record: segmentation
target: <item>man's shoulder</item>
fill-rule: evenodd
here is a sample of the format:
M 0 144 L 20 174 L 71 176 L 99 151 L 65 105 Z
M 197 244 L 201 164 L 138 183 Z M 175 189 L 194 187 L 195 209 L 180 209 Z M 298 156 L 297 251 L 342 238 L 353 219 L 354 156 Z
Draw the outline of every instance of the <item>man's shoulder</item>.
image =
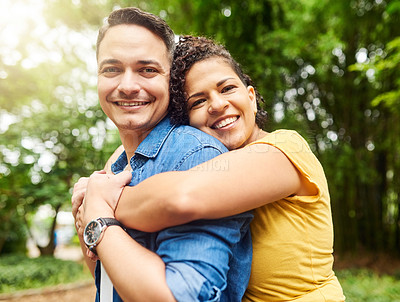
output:
M 171 134 L 171 138 L 176 142 L 180 142 L 192 145 L 196 144 L 200 145 L 204 147 L 212 147 L 222 151 L 223 152 L 227 151 L 226 147 L 217 139 L 210 135 L 193 127 L 186 125 L 175 126 Z

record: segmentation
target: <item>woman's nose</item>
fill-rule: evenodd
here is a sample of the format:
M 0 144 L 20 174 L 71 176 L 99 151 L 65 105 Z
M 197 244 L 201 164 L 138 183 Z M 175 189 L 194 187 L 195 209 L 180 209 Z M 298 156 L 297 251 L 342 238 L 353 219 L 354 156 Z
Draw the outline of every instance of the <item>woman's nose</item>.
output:
M 210 101 L 208 110 L 210 114 L 216 113 L 225 110 L 227 106 L 228 108 L 229 103 L 225 98 L 218 94 L 215 94 L 210 97 Z

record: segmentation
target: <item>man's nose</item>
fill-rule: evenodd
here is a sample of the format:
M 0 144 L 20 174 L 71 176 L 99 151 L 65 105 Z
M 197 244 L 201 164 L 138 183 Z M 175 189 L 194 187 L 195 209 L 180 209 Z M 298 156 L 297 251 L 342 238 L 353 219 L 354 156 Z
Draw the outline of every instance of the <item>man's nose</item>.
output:
M 118 89 L 119 93 L 123 95 L 124 96 L 129 96 L 133 94 L 135 94 L 139 92 L 141 87 L 139 82 L 138 75 L 133 72 L 129 70 L 126 70 L 123 74 L 120 79 L 120 84 L 119 82 Z

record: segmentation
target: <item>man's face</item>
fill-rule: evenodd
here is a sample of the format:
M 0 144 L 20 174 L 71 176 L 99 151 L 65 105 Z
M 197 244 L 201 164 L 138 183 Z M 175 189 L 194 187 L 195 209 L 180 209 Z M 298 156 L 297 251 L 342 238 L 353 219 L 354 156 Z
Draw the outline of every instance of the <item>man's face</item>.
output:
M 135 25 L 117 25 L 108 30 L 98 49 L 98 93 L 101 107 L 107 116 L 115 123 L 121 134 L 131 133 L 137 136 L 147 135 L 166 115 L 169 102 L 169 92 L 168 88 L 169 82 L 170 64 L 166 46 L 159 37 L 143 27 Z

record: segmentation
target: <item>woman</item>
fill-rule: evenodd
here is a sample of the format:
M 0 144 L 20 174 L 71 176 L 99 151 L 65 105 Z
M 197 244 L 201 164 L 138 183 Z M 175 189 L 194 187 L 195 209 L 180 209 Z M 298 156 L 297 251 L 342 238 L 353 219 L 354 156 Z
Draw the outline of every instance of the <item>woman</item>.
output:
M 125 187 L 115 212 L 117 219 L 129 227 L 145 231 L 153 231 L 194 220 L 221 218 L 254 209 L 255 218 L 251 226 L 253 245 L 253 260 L 251 277 L 244 301 L 344 301 L 342 289 L 332 269 L 333 261 L 333 230 L 328 187 L 322 167 L 303 138 L 294 131 L 280 130 L 268 133 L 260 129 L 261 116 L 258 103 L 261 99 L 247 76 L 243 74 L 239 66 L 224 48 L 207 39 L 188 36 L 181 38 L 175 53 L 173 69 L 171 73 L 171 114 L 176 122 L 189 124 L 219 139 L 230 151 L 187 172 L 169 172 L 156 175 L 133 187 Z M 108 199 L 111 207 L 116 207 L 117 200 Z

